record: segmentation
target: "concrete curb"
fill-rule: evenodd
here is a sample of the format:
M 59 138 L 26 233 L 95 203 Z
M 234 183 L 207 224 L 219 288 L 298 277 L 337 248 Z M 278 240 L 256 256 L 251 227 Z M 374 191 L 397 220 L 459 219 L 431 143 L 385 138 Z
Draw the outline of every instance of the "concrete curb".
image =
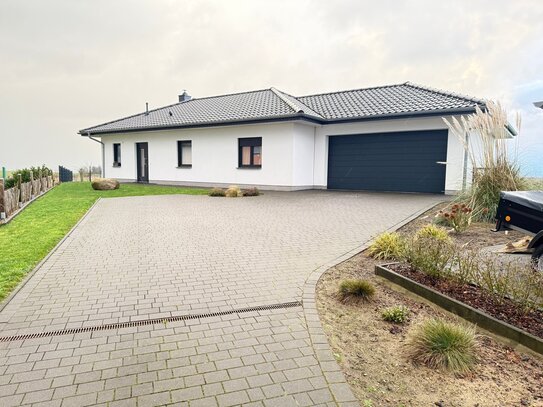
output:
M 24 278 L 19 284 L 1 304 L 0 302 L 0 323 L 7 322 L 1 314 L 4 310 L 13 300 L 16 295 L 23 289 L 36 273 L 40 270 L 43 265 L 58 249 L 70 236 L 79 225 L 85 220 L 101 199 L 100 196 L 92 205 L 87 211 L 69 231 L 54 247 Z
M 543 355 L 543 340 L 503 321 L 499 320 L 480 310 L 472 307 L 431 288 L 426 286 L 393 271 L 387 268 L 387 265 L 377 265 L 375 268 L 375 274 L 386 279 L 423 298 L 483 328 L 497 335 L 514 341 L 538 353 Z
M 317 359 L 337 405 L 342 406 L 359 406 L 359 402 L 353 393 L 343 374 L 339 365 L 333 355 L 326 336 L 319 318 L 316 301 L 316 287 L 321 276 L 329 269 L 351 258 L 369 247 L 371 243 L 372 238 L 363 244 L 349 251 L 314 270 L 305 282 L 303 289 L 302 299 L 304 314 L 312 346 L 314 348 Z M 390 232 L 395 231 L 441 203 L 433 203 L 408 217 L 386 230 Z

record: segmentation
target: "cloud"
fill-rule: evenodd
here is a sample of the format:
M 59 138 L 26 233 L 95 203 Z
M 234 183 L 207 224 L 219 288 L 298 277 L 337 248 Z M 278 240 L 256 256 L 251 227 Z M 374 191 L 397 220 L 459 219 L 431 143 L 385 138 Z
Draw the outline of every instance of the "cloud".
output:
M 305 94 L 410 81 L 486 98 L 503 100 L 505 105 L 526 115 L 522 145 L 538 147 L 541 117 L 529 104 L 540 88 L 529 86 L 540 82 L 543 69 L 543 7 L 538 0 L 477 2 L 465 0 L 445 3 L 425 0 L 371 2 L 354 0 L 276 1 L 243 0 L 215 1 L 89 0 L 9 1 L 3 1 L 0 16 L 0 78 L 2 85 L 0 96 L 0 165 L 16 167 L 44 162 L 50 165 L 62 164 L 74 167 L 101 160 L 98 146 L 74 134 L 78 129 L 143 110 L 146 102 L 155 107 L 174 102 L 182 89 L 187 89 L 194 97 L 275 86 L 293 94 Z

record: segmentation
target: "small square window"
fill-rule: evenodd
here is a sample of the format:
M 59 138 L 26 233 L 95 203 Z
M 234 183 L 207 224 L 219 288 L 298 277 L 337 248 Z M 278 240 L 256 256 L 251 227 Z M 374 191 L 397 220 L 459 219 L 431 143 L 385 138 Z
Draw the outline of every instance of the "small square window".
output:
M 192 140 L 185 140 L 177 142 L 178 146 L 178 167 L 192 167 Z
M 113 166 L 116 167 L 120 167 L 121 165 L 121 144 L 119 143 L 114 143 L 113 146 Z
M 238 166 L 241 168 L 261 168 L 262 164 L 262 137 L 256 138 L 242 138 L 238 139 L 239 148 L 238 159 Z

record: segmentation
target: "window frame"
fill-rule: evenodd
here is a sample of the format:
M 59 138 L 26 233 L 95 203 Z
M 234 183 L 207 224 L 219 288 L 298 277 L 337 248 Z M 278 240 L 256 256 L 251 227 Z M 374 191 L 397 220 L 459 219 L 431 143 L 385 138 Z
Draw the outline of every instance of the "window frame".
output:
M 177 168 L 192 168 L 192 140 L 177 140 L 177 156 L 178 154 L 177 161 Z M 189 164 L 184 164 L 182 161 L 182 151 L 183 145 L 188 145 L 190 146 L 191 154 L 191 163 Z
M 121 153 L 121 143 L 113 143 L 113 167 L 121 167 L 122 154 Z
M 243 169 L 247 168 L 251 169 L 258 169 L 262 168 L 262 137 L 249 137 L 247 138 L 238 138 L 238 168 Z M 250 164 L 243 164 L 243 147 L 250 147 Z M 260 147 L 260 164 L 254 164 L 255 151 L 255 147 Z

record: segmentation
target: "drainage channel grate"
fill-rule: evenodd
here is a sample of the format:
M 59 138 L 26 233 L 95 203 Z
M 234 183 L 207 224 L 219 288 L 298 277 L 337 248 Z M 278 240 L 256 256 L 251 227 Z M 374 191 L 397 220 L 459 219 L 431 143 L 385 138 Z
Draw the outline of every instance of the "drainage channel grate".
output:
M 132 327 L 142 326 L 187 320 L 199 319 L 258 311 L 281 309 L 298 307 L 302 307 L 302 302 L 297 301 L 283 303 L 250 307 L 226 311 L 189 315 L 183 315 L 164 318 L 159 318 L 121 323 L 115 323 L 96 326 L 60 330 L 10 336 L 0 337 L 0 342 L 9 342 L 13 341 L 31 339 L 57 336 L 89 332 L 111 330 Z

